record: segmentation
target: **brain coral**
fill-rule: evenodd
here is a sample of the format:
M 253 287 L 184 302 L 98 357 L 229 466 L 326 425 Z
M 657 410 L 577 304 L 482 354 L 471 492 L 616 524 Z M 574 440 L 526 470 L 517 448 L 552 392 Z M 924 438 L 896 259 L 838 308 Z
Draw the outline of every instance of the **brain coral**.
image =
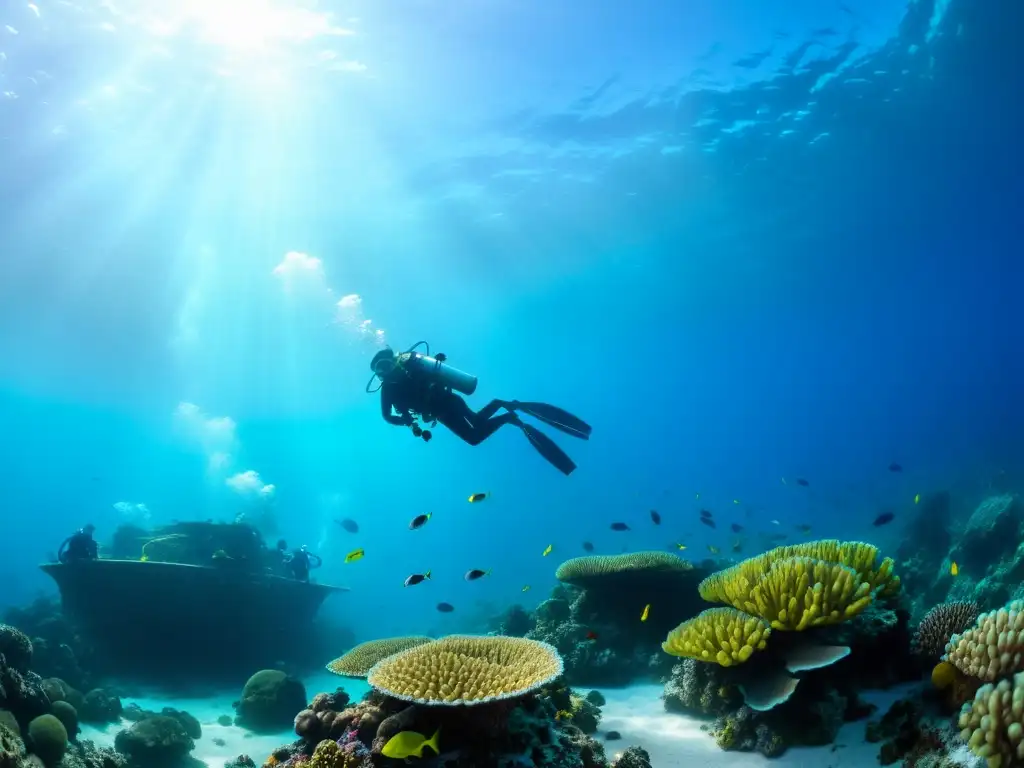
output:
M 326 669 L 335 674 L 343 676 L 365 678 L 372 667 L 380 661 L 397 653 L 431 642 L 434 639 L 423 636 L 407 636 L 381 639 L 362 643 L 354 647 L 345 654 L 326 665 Z
M 383 660 L 369 670 L 368 683 L 387 696 L 424 705 L 473 705 L 521 696 L 536 690 L 563 674 L 563 662 L 557 651 L 547 643 L 521 638 L 498 636 L 465 636 L 455 635 L 410 649 Z
M 561 564 L 554 575 L 559 581 L 583 587 L 615 577 L 627 576 L 631 574 L 641 574 L 683 572 L 693 570 L 693 566 L 686 561 L 670 553 L 649 551 L 609 556 L 601 555 L 588 556 L 571 559 Z
M 1024 657 L 1024 602 L 1013 601 L 997 611 L 980 614 L 973 626 L 962 633 L 953 635 L 946 646 L 946 659 L 964 673 L 979 680 L 992 681 L 1022 670 Z

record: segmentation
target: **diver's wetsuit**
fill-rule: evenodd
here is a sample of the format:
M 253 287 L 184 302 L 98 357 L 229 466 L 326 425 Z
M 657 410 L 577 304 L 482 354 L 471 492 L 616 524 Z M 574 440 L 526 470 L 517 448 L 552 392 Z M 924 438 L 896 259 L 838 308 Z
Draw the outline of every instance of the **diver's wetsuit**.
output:
M 322 560 L 319 556 L 302 550 L 298 550 L 292 554 L 287 563 L 288 568 L 290 569 L 294 578 L 299 581 L 308 582 L 310 577 L 310 570 L 322 566 Z
M 58 551 L 58 560 L 62 563 L 85 560 L 95 560 L 99 557 L 97 544 L 90 533 L 83 529 L 76 532 L 63 541 Z
M 486 439 L 502 426 L 509 423 L 520 423 L 519 417 L 511 411 L 495 416 L 499 409 L 511 406 L 509 402 L 495 399 L 478 411 L 473 411 L 461 396 L 443 387 L 421 382 L 407 374 L 394 380 L 386 381 L 381 385 L 381 400 L 382 416 L 388 423 L 398 426 L 408 426 L 414 423 L 413 413 L 420 414 L 424 421 L 438 421 L 467 443 L 475 446 Z M 392 409 L 398 413 L 394 416 Z

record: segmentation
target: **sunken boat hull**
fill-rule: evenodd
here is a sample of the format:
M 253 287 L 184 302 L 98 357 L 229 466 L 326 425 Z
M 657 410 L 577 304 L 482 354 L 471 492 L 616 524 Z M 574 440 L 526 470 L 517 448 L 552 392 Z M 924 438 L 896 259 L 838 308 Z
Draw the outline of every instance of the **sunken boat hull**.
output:
M 228 677 L 251 673 L 255 668 L 301 662 L 314 630 L 314 618 L 326 597 L 340 588 L 300 582 L 272 574 L 258 574 L 224 567 L 148 561 L 102 560 L 63 564 L 44 564 L 40 568 L 54 579 L 60 591 L 63 609 L 93 647 L 97 662 L 109 673 L 160 680 L 178 675 Z

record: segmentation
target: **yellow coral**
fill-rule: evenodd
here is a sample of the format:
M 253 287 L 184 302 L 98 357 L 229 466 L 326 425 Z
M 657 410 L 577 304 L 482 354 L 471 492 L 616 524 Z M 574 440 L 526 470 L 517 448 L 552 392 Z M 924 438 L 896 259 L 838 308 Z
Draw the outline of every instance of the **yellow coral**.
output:
M 424 636 L 409 636 L 382 639 L 365 642 L 354 647 L 342 656 L 332 661 L 326 665 L 326 669 L 335 674 L 343 676 L 365 678 L 372 667 L 383 659 L 400 652 L 431 642 L 434 639 Z
M 866 584 L 869 593 L 876 591 L 880 596 L 894 595 L 899 590 L 900 582 L 893 572 L 893 561 L 887 557 L 875 568 L 879 550 L 872 545 L 861 542 L 843 542 L 829 539 L 779 547 L 741 562 L 736 565 L 713 574 L 704 579 L 698 587 L 701 597 L 711 602 L 721 602 L 746 610 L 752 592 L 766 577 L 777 562 L 797 558 L 810 558 L 826 564 L 841 565 L 855 572 L 861 583 Z
M 472 705 L 521 696 L 541 687 L 563 674 L 563 663 L 557 651 L 551 645 L 530 639 L 498 636 L 463 636 L 455 635 L 405 651 L 379 662 L 368 673 L 368 682 L 372 687 L 391 697 L 425 705 Z
M 992 681 L 1024 669 L 1024 602 L 1013 601 L 999 610 L 981 614 L 972 627 L 960 634 L 954 634 L 947 643 L 945 659 L 965 674 L 983 681 Z
M 673 554 L 656 551 L 641 552 L 615 555 L 598 555 L 573 558 L 563 563 L 558 567 L 555 576 L 560 581 L 578 586 L 586 586 L 588 582 L 605 577 L 663 572 L 683 572 L 692 570 L 692 565 Z
M 715 662 L 726 667 L 746 662 L 755 651 L 764 649 L 772 630 L 767 622 L 732 608 L 712 608 L 685 622 L 670 632 L 662 647 L 665 652 L 675 656 L 692 658 L 707 662 Z
M 986 759 L 989 768 L 1008 768 L 1021 765 L 1024 760 L 1024 681 L 1024 674 L 1017 673 L 1012 680 L 1004 679 L 996 685 L 986 684 L 978 690 L 973 701 L 964 705 L 959 720 L 961 735 L 975 754 Z

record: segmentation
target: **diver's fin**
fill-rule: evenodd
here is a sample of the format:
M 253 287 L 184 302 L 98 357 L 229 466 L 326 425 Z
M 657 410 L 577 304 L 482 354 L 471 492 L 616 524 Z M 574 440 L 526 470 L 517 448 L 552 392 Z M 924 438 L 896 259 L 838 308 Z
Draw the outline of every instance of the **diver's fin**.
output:
M 568 434 L 581 439 L 589 439 L 592 429 L 590 425 L 577 417 L 558 407 L 543 403 L 513 401 L 511 404 L 515 409 Z
M 568 455 L 553 441 L 541 431 L 527 424 L 521 424 L 522 430 L 536 450 L 547 460 L 564 474 L 569 475 L 576 469 L 576 465 Z

